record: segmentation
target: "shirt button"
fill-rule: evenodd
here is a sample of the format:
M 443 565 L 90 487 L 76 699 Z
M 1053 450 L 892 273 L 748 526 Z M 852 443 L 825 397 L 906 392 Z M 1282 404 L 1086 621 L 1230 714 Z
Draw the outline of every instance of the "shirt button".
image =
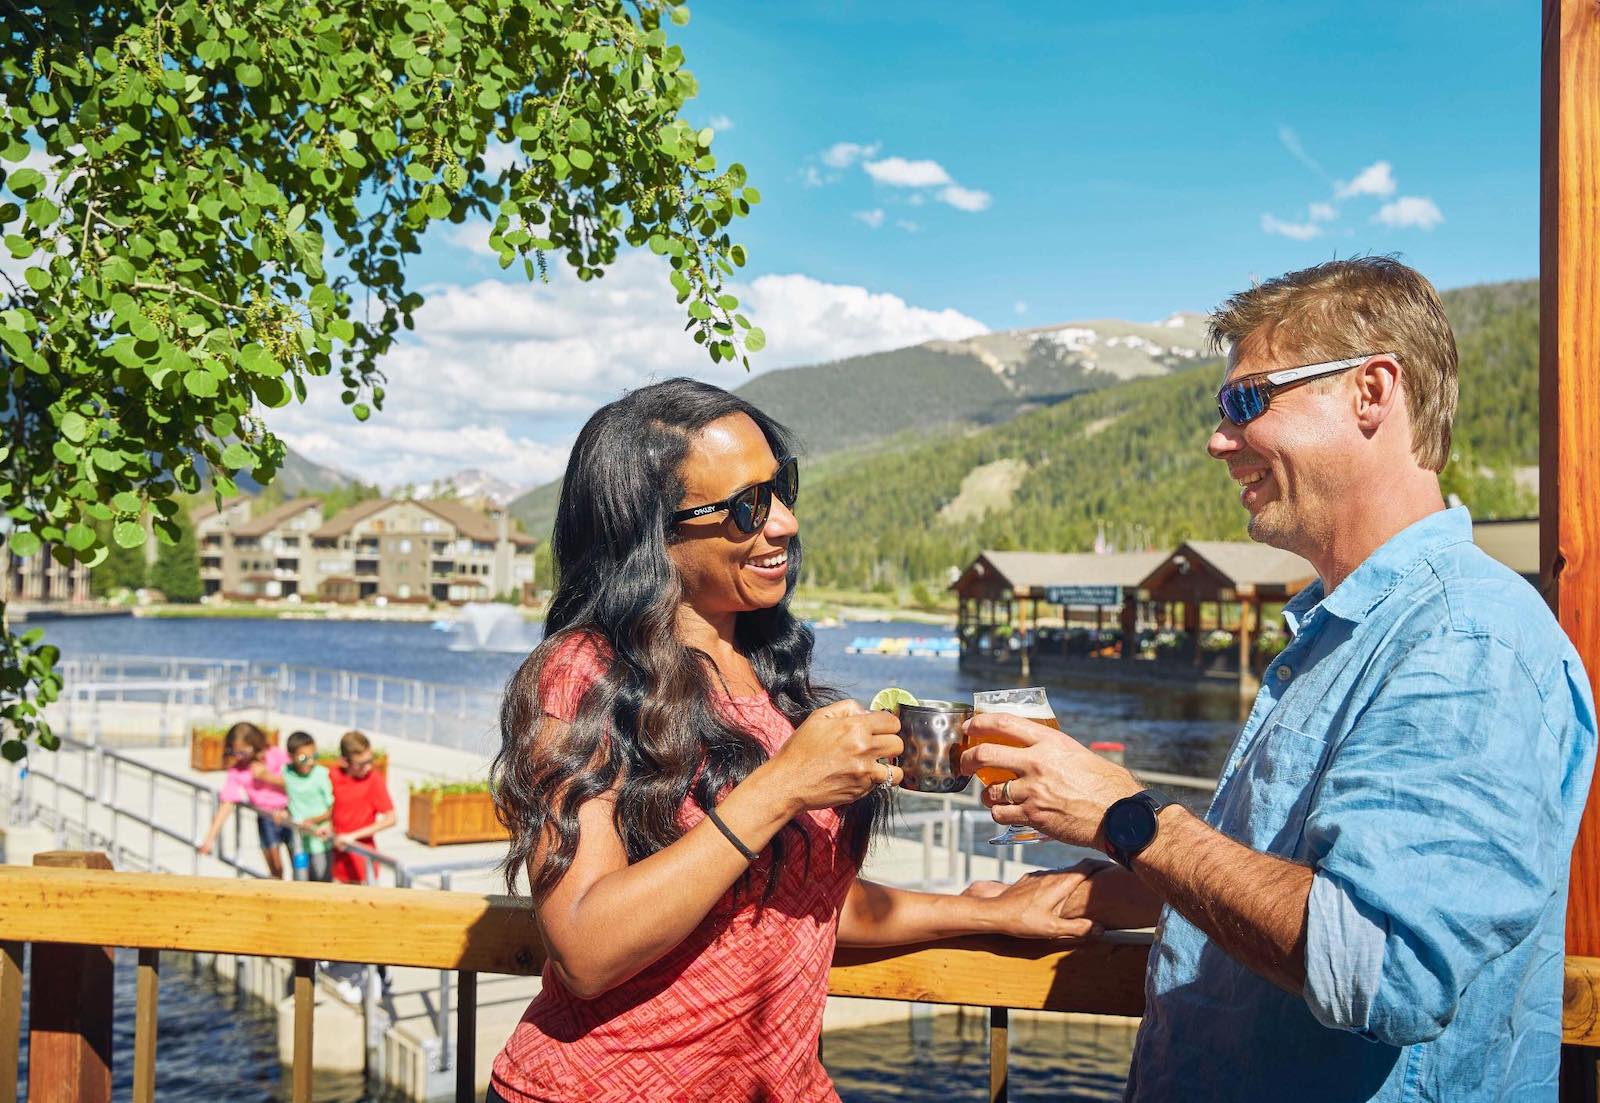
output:
M 1292 676 L 1292 670 L 1286 665 L 1279 665 L 1276 676 L 1280 682 L 1287 682 Z

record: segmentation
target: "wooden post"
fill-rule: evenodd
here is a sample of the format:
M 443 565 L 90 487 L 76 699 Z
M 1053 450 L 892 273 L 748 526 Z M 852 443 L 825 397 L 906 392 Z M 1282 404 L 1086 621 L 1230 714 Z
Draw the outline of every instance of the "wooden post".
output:
M 109 947 L 68 945 L 37 942 L 32 947 L 29 1021 L 30 1049 L 28 1100 L 32 1103 L 110 1103 L 113 1008 L 113 952 Z M 104 870 L 113 868 L 108 856 L 101 852 L 42 852 L 34 857 L 35 866 Z
M 1543 32 L 1541 246 L 1541 583 L 1562 626 L 1583 658 L 1592 685 L 1599 691 L 1600 659 L 1600 482 L 1593 457 L 1600 451 L 1600 253 L 1594 246 L 1600 238 L 1600 10 L 1592 0 L 1545 0 Z M 1600 791 L 1593 788 L 1573 854 L 1567 933 L 1568 954 L 1600 957 Z
M 22 998 L 22 970 L 24 958 L 24 943 L 12 941 L 0 941 L 0 1103 L 16 1103 L 19 1085 L 18 1078 L 20 1030 Z
M 1582 657 L 1593 690 L 1600 691 L 1600 483 L 1594 460 L 1600 441 L 1600 263 L 1594 244 L 1600 237 L 1600 7 L 1592 0 L 1544 0 L 1542 29 L 1540 278 L 1541 586 L 1560 623 Z M 1593 786 L 1572 854 L 1567 923 L 1567 952 L 1574 955 L 1600 956 L 1600 794 Z M 1562 1055 L 1560 1094 L 1564 1101 L 1600 1099 L 1595 1050 L 1566 1045 Z

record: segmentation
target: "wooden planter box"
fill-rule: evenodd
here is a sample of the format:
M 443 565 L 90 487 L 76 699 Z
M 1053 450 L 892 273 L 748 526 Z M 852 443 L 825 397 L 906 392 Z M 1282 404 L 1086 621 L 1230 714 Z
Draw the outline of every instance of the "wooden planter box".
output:
M 224 769 L 223 752 L 226 739 L 226 732 L 196 727 L 191 729 L 190 768 L 202 772 L 214 772 Z M 279 730 L 263 728 L 263 733 L 267 738 L 269 746 L 276 746 L 279 741 Z
M 430 846 L 479 842 L 502 841 L 510 836 L 496 817 L 492 798 L 488 792 L 448 793 L 417 792 L 410 795 L 407 837 Z

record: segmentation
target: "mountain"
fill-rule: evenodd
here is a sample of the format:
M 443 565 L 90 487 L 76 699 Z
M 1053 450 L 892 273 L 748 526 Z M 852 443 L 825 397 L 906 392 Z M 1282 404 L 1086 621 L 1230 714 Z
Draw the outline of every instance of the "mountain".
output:
M 795 432 L 809 462 L 844 451 L 874 450 L 898 433 L 924 434 L 951 428 L 995 425 L 1031 410 L 1135 378 L 1164 374 L 1199 361 L 1208 346 L 1203 315 L 1179 313 L 1153 324 L 1100 320 L 993 333 L 961 341 L 932 341 L 912 347 L 765 373 L 736 389 L 738 393 Z M 560 483 L 534 488 L 511 502 L 510 511 L 533 534 L 549 533 Z
M 417 497 L 452 497 L 465 502 L 481 501 L 498 505 L 504 505 L 517 498 L 524 488 L 498 478 L 483 470 L 468 468 L 430 483 L 417 490 Z
M 271 483 L 271 488 L 286 499 L 307 495 L 319 495 L 343 488 L 358 482 L 356 478 L 329 466 L 321 465 L 286 447 L 284 461 Z M 258 495 L 264 488 L 248 473 L 242 472 L 234 479 L 240 490 L 247 494 Z
M 1245 517 L 1224 467 L 1207 456 L 1204 445 L 1216 422 L 1214 399 L 1221 363 L 1215 359 L 1173 374 L 1140 378 L 1074 397 L 987 428 L 898 435 L 872 454 L 829 457 L 809 469 L 801 504 L 807 582 L 828 586 L 889 590 L 915 584 L 941 586 L 983 548 L 1088 551 L 1100 532 L 1116 547 L 1170 547 L 1185 539 L 1243 539 Z M 1538 464 L 1538 306 L 1536 281 L 1465 288 L 1443 294 L 1460 352 L 1460 397 L 1451 462 L 1441 475 L 1446 492 L 1458 494 L 1480 518 L 1526 516 L 1537 511 L 1537 500 L 1514 479 L 1517 469 Z

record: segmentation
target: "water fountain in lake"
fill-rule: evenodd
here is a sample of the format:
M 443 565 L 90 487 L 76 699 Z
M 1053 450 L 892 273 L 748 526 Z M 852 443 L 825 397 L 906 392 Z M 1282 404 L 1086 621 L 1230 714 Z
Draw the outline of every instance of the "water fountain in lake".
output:
M 454 636 L 449 645 L 450 651 L 529 652 L 537 645 L 538 639 L 523 619 L 518 609 L 511 605 L 499 603 L 467 603 L 460 608 L 460 615 L 453 625 Z

